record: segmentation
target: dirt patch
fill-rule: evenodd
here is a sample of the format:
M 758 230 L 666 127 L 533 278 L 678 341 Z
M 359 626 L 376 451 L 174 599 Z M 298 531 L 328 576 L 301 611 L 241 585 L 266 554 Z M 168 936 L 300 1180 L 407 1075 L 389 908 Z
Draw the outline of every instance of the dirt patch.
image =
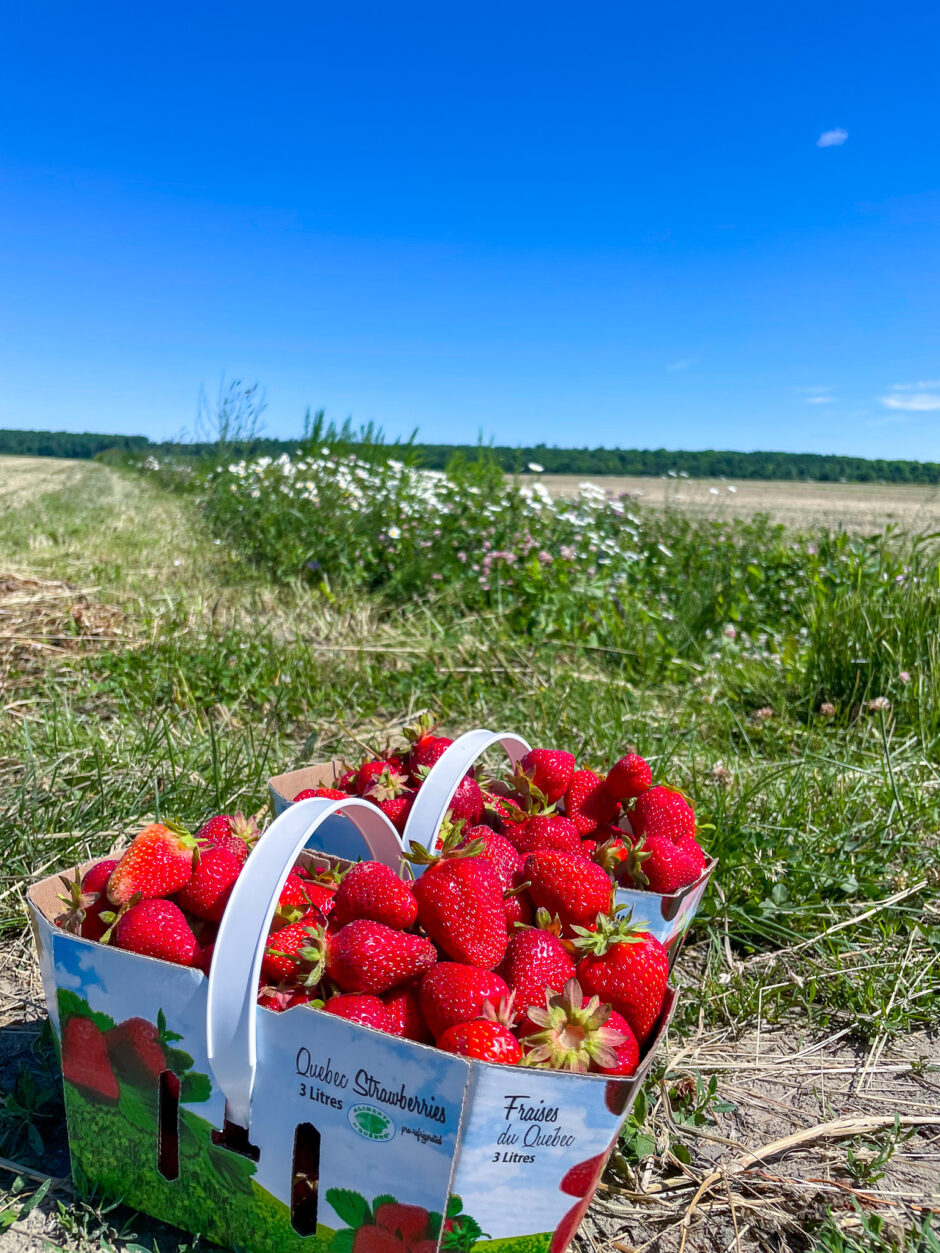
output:
M 908 1036 L 881 1051 L 848 1046 L 841 1032 L 828 1039 L 798 1041 L 792 1028 L 731 1039 L 721 1032 L 689 1042 L 671 1054 L 667 1072 L 655 1093 L 648 1124 L 658 1155 L 632 1165 L 621 1159 L 610 1169 L 581 1234 L 582 1245 L 628 1253 L 649 1249 L 693 1253 L 730 1249 L 803 1249 L 812 1244 L 811 1231 L 828 1217 L 848 1230 L 860 1228 L 862 1215 L 876 1215 L 897 1238 L 940 1214 L 940 1039 L 922 1033 Z M 718 1085 L 700 1120 L 690 1118 L 698 1076 L 699 1089 L 713 1075 Z

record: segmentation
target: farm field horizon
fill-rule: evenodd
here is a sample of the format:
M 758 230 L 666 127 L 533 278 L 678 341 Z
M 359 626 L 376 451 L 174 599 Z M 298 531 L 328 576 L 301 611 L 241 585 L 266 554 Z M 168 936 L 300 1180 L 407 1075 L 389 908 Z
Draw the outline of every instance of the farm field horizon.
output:
M 858 531 L 877 530 L 891 523 L 908 532 L 925 531 L 940 526 L 940 485 L 834 483 L 769 480 L 529 473 L 506 478 L 530 485 L 540 481 L 554 497 L 574 498 L 583 482 L 591 482 L 615 496 L 627 494 L 649 508 L 673 508 L 708 517 L 748 517 L 763 511 L 790 528 L 826 526 Z M 91 462 L 67 459 L 0 454 L 0 491 L 7 499 L 46 489 L 56 482 L 63 486 Z
M 41 458 L 0 458 L 0 1167 L 0 1248 L 16 1253 L 198 1249 L 199 1242 L 101 1197 L 82 1195 L 69 1180 L 58 1069 L 21 899 L 29 881 L 107 853 L 159 814 L 196 826 L 213 812 L 263 812 L 271 774 L 380 745 L 429 708 L 449 735 L 477 726 L 507 728 L 601 766 L 632 745 L 694 800 L 703 845 L 720 863 L 676 969 L 680 1009 L 578 1239 L 581 1250 L 655 1252 L 936 1253 L 940 1178 L 940 910 L 940 673 L 935 630 L 940 599 L 931 489 L 741 482 L 716 500 L 709 481 L 617 480 L 615 493 L 639 482 L 644 495 L 619 502 L 603 479 L 512 483 L 480 472 L 448 481 L 370 465 L 367 450 L 348 446 L 305 460 L 259 462 L 205 477 L 169 464 L 145 471 Z

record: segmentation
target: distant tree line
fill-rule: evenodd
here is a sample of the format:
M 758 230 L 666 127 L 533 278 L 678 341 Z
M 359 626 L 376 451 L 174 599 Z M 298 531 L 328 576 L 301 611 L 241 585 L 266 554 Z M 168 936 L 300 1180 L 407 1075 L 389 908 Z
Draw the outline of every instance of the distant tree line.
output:
M 593 448 L 563 448 L 540 445 L 524 448 L 494 446 L 408 443 L 386 445 L 379 440 L 370 444 L 370 455 L 402 456 L 429 469 L 445 469 L 454 457 L 494 459 L 506 472 L 526 472 L 533 463 L 548 473 L 580 475 L 662 476 L 672 473 L 696 477 L 833 482 L 940 484 L 940 463 L 781 452 L 689 451 Z M 189 443 L 167 441 L 156 444 L 144 436 L 0 430 L 0 453 L 79 459 L 136 456 L 212 458 L 239 456 L 297 454 L 303 443 L 308 450 L 315 441 L 279 440 L 260 436 L 221 445 L 217 442 Z

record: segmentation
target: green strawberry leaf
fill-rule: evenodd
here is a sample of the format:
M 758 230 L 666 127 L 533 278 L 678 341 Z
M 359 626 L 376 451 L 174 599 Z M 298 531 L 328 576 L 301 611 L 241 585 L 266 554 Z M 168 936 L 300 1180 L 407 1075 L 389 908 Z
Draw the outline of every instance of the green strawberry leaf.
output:
M 384 1204 L 397 1204 L 398 1202 L 396 1197 L 386 1194 L 375 1197 L 372 1204 L 372 1210 L 373 1216 L 381 1206 Z
M 450 1194 L 448 1198 L 446 1209 L 446 1216 L 449 1218 L 454 1217 L 462 1212 L 463 1208 L 462 1198 L 455 1194 Z
M 92 1010 L 86 1000 L 70 989 L 59 988 L 57 992 L 57 998 L 60 1020 L 60 1025 L 64 1028 L 66 1020 L 74 1015 L 91 1019 L 104 1033 L 115 1026 L 114 1020 L 106 1014 Z
M 208 1100 L 211 1094 L 212 1086 L 208 1075 L 193 1071 L 189 1071 L 180 1077 L 180 1101 L 188 1103 L 195 1103 Z
M 371 1221 L 372 1214 L 368 1203 L 362 1195 L 351 1190 L 331 1188 L 326 1191 L 326 1201 L 330 1204 L 342 1221 L 352 1228 L 357 1228 Z
M 428 1224 L 428 1230 L 429 1238 L 437 1240 L 439 1236 L 443 1222 L 443 1215 L 437 1212 L 432 1211 L 429 1215 Z
M 157 1026 L 159 1041 L 163 1044 L 181 1040 L 182 1036 L 178 1033 L 167 1030 L 167 1024 L 164 1012 L 161 1008 L 157 1015 Z
M 178 1076 L 191 1069 L 194 1063 L 193 1057 L 184 1051 L 171 1047 L 165 1049 L 168 1068 Z
M 343 1228 L 336 1232 L 330 1245 L 331 1253 L 352 1253 L 356 1232 L 350 1228 Z

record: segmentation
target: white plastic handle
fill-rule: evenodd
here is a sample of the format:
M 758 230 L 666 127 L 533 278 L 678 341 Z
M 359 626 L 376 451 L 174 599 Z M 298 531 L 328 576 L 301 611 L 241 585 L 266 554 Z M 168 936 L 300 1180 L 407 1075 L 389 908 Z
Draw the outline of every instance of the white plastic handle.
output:
M 401 847 L 398 833 L 380 809 L 364 799 L 351 797 L 342 801 L 314 798 L 295 803 L 275 819 L 257 843 L 234 886 L 218 931 L 208 982 L 207 1007 L 207 1041 L 209 1062 L 217 1083 L 226 1098 L 226 1118 L 248 1129 L 251 1097 L 257 1063 L 257 989 L 265 944 L 281 890 L 297 856 L 323 821 L 337 813 L 349 819 L 361 833 L 372 858 L 400 873 Z
M 417 794 L 408 816 L 402 841 L 407 850 L 412 840 L 431 851 L 438 832 L 460 782 L 479 757 L 491 746 L 498 743 L 505 749 L 513 766 L 530 750 L 530 745 L 521 737 L 509 732 L 493 732 L 482 728 L 465 733 L 452 743 L 432 767 Z M 420 873 L 422 868 L 415 866 L 415 872 Z

